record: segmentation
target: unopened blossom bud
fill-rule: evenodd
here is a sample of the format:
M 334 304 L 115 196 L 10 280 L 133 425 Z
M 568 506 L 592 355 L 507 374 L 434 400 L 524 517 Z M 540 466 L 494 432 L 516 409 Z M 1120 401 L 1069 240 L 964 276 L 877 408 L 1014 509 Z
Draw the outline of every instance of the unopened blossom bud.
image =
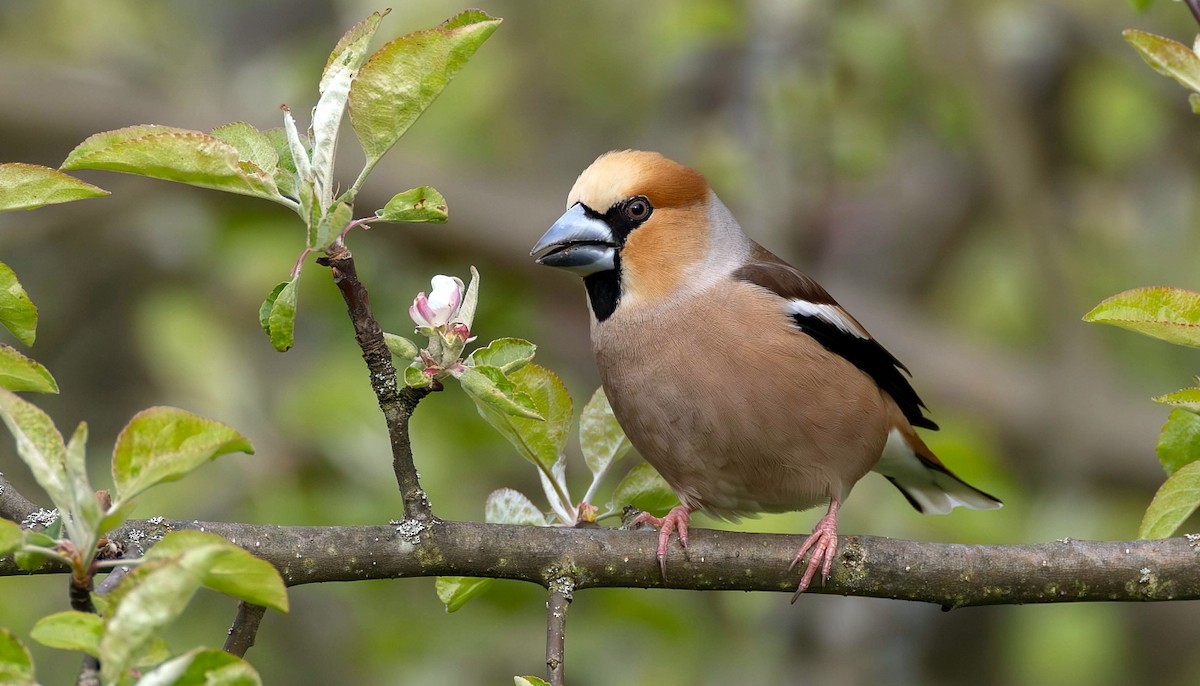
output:
M 432 290 L 428 296 L 423 292 L 418 294 L 409 310 L 409 314 L 418 327 L 438 328 L 445 325 L 457 314 L 462 302 L 464 285 L 462 281 L 456 277 L 437 275 L 431 279 Z

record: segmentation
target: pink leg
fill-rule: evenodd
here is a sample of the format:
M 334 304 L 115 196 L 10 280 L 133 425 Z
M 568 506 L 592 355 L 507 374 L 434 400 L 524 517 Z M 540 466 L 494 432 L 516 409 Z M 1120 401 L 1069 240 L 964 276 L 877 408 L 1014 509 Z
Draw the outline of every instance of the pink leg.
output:
M 828 580 L 837 549 L 837 512 L 840 505 L 836 499 L 831 499 L 827 514 L 816 524 L 812 533 L 801 546 L 789 568 L 790 570 L 800 563 L 806 552 L 811 549 L 811 556 L 796 592 L 791 599 L 792 604 L 808 588 L 818 568 L 820 568 L 822 583 Z
M 664 581 L 666 577 L 666 566 L 665 562 L 668 543 L 672 530 L 676 530 L 682 546 L 686 551 L 688 539 L 688 526 L 692 509 L 682 505 L 678 505 L 671 509 L 665 517 L 658 518 L 647 512 L 643 512 L 636 516 L 630 523 L 631 528 L 639 524 L 647 523 L 659 530 L 659 544 L 657 550 L 657 556 Z

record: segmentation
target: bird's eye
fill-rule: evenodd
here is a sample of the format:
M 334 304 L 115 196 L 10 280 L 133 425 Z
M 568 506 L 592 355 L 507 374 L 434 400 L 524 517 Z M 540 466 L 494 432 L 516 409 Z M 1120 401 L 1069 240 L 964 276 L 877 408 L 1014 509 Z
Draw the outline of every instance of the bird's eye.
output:
M 626 218 L 632 222 L 641 222 L 647 219 L 650 215 L 653 208 L 644 196 L 638 196 L 626 202 L 623 212 Z

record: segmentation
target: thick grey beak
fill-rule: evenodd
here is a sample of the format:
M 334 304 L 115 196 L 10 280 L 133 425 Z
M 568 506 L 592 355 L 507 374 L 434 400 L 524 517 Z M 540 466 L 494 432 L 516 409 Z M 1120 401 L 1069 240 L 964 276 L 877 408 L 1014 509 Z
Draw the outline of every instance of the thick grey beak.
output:
M 533 247 L 530 254 L 542 265 L 566 269 L 582 276 L 615 269 L 616 248 L 611 231 L 602 220 L 587 216 L 582 204 L 577 203 L 558 219 Z

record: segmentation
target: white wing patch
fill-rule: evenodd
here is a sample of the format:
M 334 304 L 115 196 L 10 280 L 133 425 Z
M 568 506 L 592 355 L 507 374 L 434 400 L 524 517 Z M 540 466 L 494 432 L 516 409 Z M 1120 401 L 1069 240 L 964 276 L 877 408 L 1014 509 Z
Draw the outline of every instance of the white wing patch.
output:
M 839 306 L 828 304 L 819 304 L 800 299 L 793 299 L 788 301 L 786 308 L 789 313 L 807 317 L 814 317 L 834 326 L 843 332 L 861 339 L 870 339 L 869 335 L 849 316 Z

